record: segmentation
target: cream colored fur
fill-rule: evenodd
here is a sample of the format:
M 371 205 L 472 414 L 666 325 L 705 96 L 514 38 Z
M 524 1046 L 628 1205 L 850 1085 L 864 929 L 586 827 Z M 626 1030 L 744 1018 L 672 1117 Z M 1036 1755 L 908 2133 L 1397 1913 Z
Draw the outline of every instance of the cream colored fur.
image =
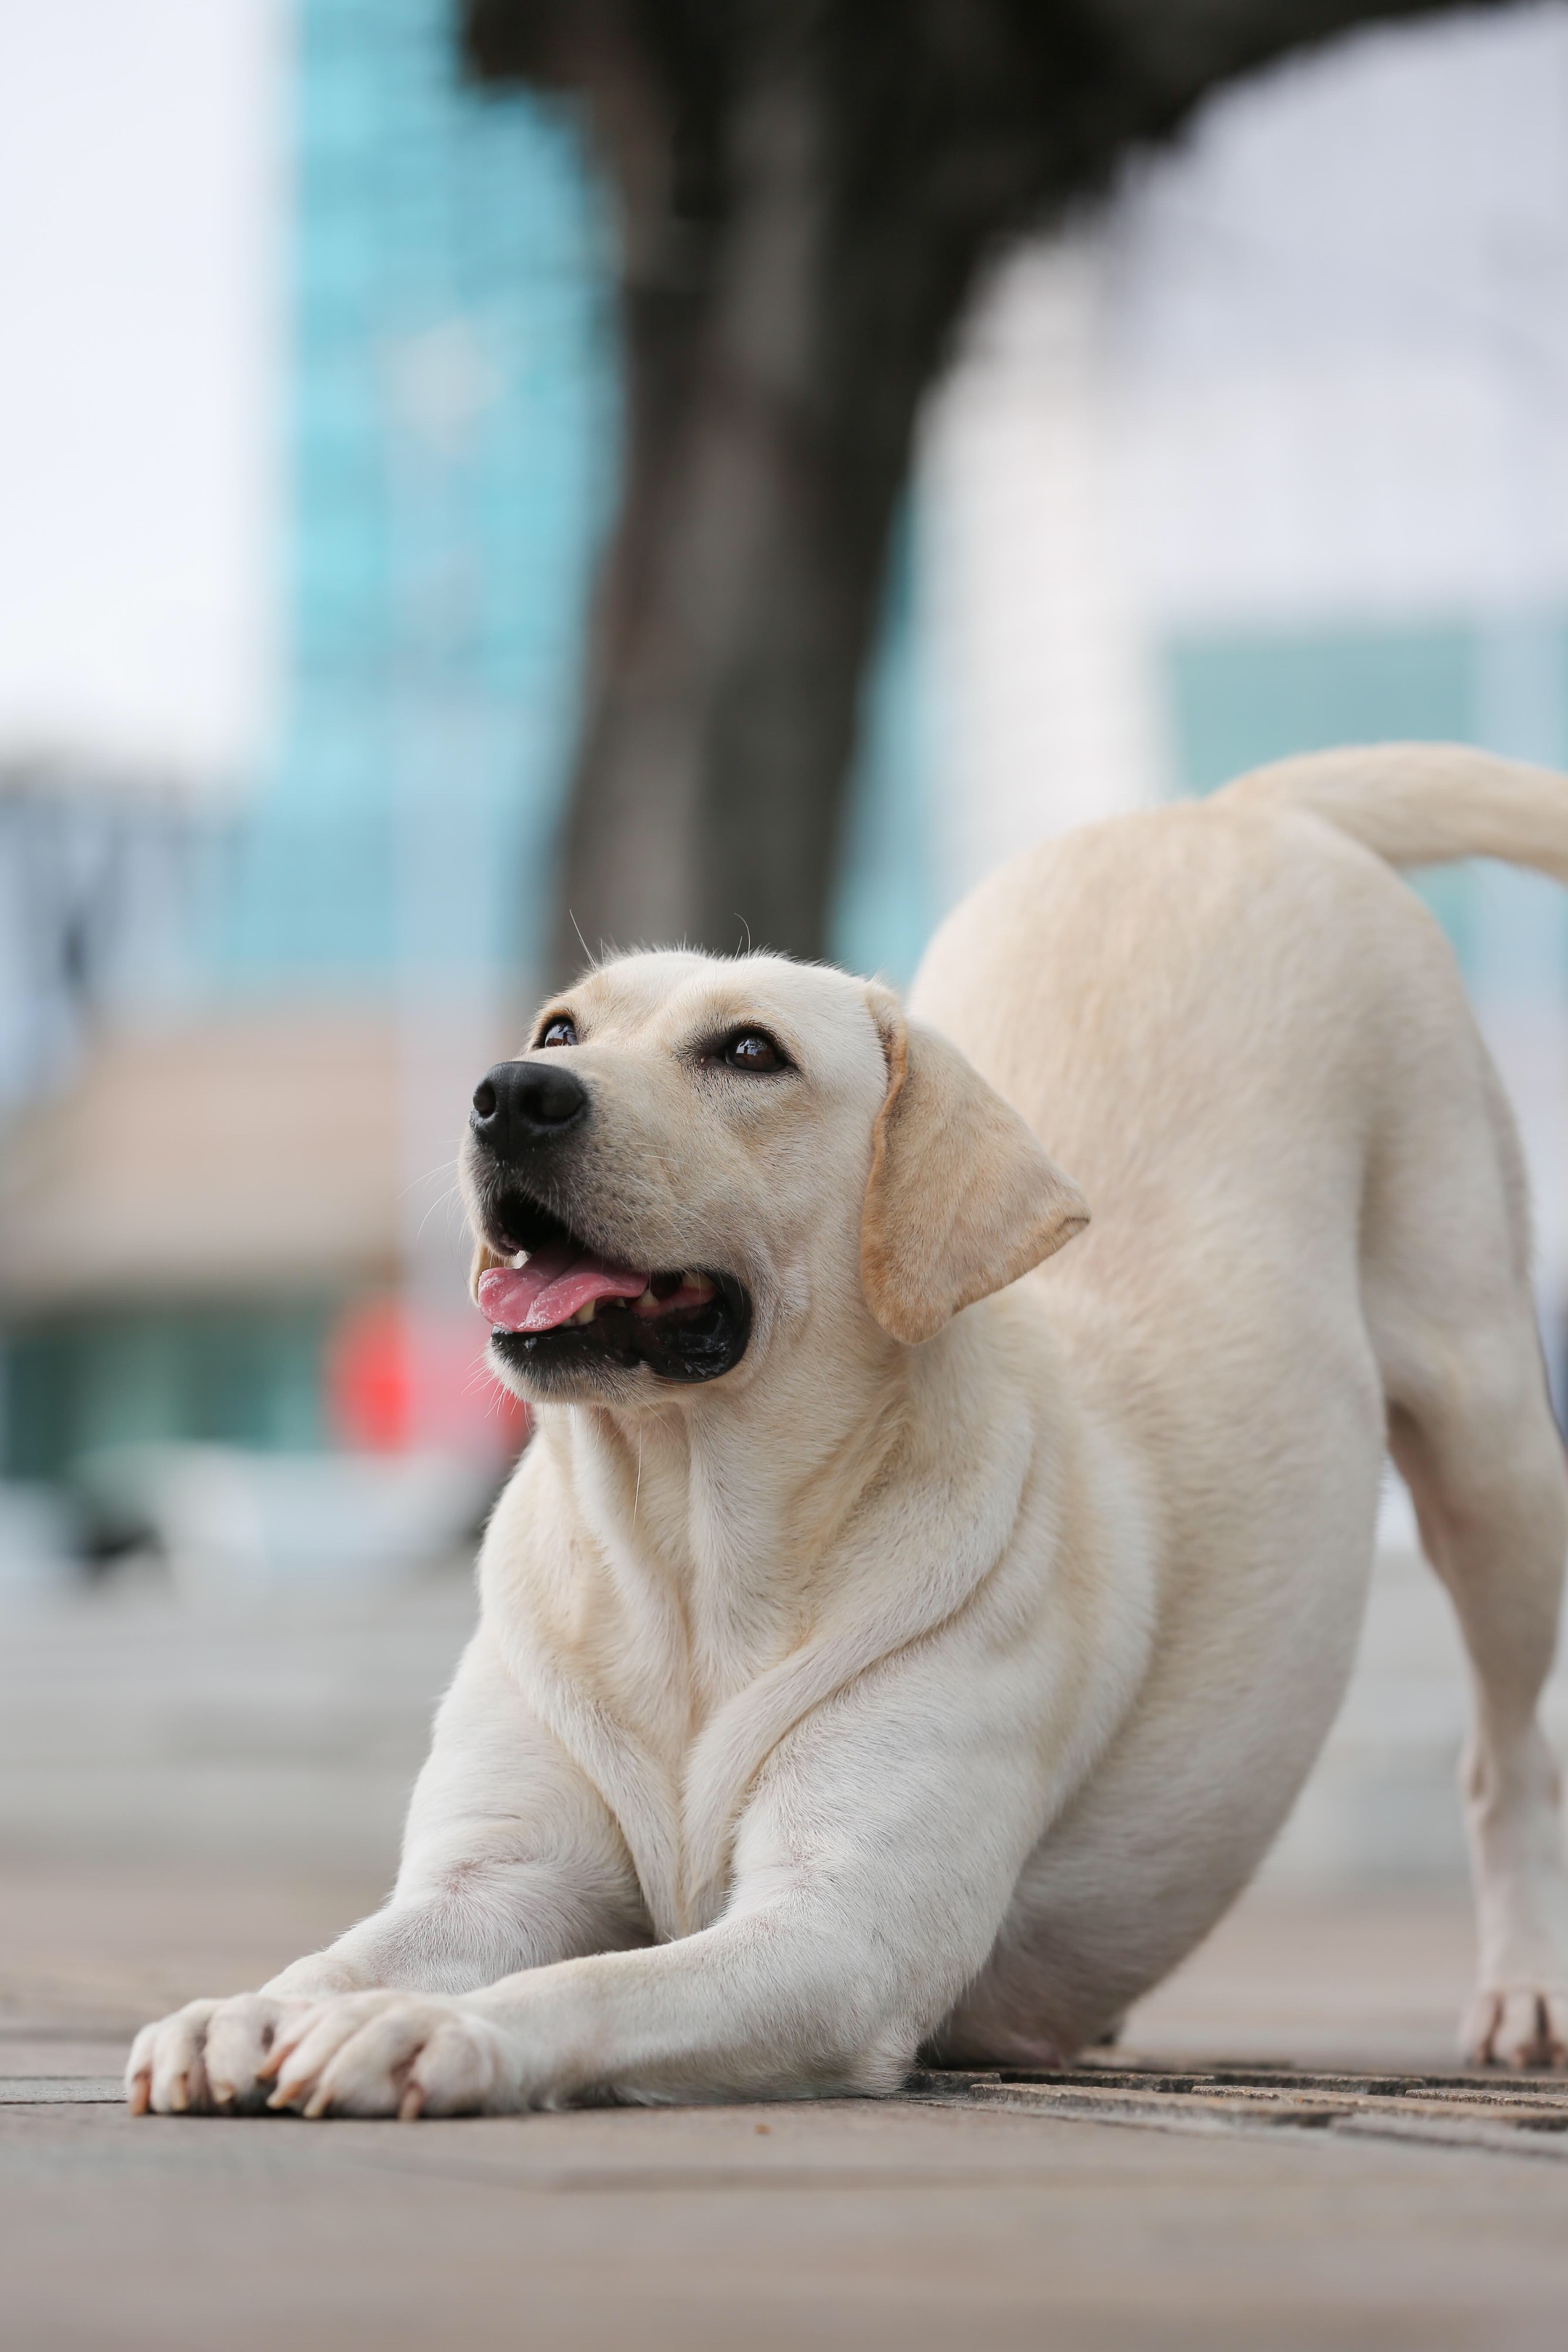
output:
M 315 2115 L 506 2109 L 602 2095 L 673 2100 L 892 2089 L 922 2046 L 967 2060 L 1052 2061 L 1102 2033 L 1209 1929 L 1257 1867 L 1306 1776 L 1344 1689 L 1367 1586 L 1381 1463 L 1391 1444 L 1466 1635 L 1477 1693 L 1465 1786 L 1481 1927 L 1479 1983 L 1463 2032 L 1472 2057 L 1562 2063 L 1568 2037 L 1568 1910 L 1554 1767 L 1534 1712 L 1555 1641 L 1568 1499 L 1531 1316 L 1523 1184 L 1512 1128 L 1439 929 L 1383 861 L 1491 852 L 1568 876 L 1568 781 L 1459 750 L 1395 746 L 1283 763 L 1210 800 L 1087 829 L 1026 855 L 960 907 L 932 942 L 904 1016 L 888 992 L 826 969 L 660 953 L 606 965 L 565 995 L 595 1110 L 580 1231 L 636 1265 L 720 1266 L 747 1285 L 756 1317 L 746 1357 L 712 1386 L 677 1390 L 629 1373 L 613 1392 L 540 1404 L 538 1433 L 498 1507 L 480 1557 L 481 1624 L 438 1717 L 388 1906 L 252 1996 L 195 2004 L 139 2037 L 128 2075 L 135 2107 L 287 2105 Z M 767 1026 L 796 1066 L 767 1079 L 705 1075 L 690 1048 L 718 1021 Z

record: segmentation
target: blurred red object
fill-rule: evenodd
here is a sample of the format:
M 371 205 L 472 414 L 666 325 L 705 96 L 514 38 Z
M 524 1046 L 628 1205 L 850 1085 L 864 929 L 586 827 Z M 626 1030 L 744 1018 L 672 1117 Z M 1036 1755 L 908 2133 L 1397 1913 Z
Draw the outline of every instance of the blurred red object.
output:
M 530 1432 L 529 1409 L 496 1381 L 484 1360 L 486 1336 L 468 1316 L 458 1321 L 421 1315 L 395 1296 L 356 1300 L 346 1308 L 329 1336 L 324 1370 L 328 1419 L 336 1442 L 356 1450 L 389 1454 L 427 1447 L 503 1461 L 519 1453 Z

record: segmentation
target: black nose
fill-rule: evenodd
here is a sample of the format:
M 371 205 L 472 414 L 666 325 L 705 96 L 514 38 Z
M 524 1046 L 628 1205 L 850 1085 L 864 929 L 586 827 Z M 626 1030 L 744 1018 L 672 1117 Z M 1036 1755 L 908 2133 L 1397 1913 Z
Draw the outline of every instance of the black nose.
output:
M 519 1158 L 542 1142 L 554 1139 L 584 1118 L 590 1103 L 587 1089 L 573 1072 L 554 1062 L 503 1062 L 491 1068 L 475 1089 L 470 1124 L 473 1134 L 504 1160 Z

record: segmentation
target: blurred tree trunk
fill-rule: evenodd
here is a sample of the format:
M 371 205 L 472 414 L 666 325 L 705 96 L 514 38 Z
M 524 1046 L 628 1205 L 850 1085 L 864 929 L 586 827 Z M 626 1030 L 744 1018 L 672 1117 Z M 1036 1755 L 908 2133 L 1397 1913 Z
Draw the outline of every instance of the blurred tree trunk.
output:
M 1169 133 L 1217 83 L 1358 23 L 1429 12 L 1446 0 L 465 0 L 467 54 L 480 76 L 581 90 L 619 205 L 627 436 L 621 508 L 596 593 L 585 716 L 569 812 L 555 968 L 563 976 L 593 948 L 681 941 L 731 952 L 742 941 L 821 956 L 863 671 L 879 620 L 884 564 L 922 397 L 941 370 L 975 274 L 1006 239 L 1102 186 L 1129 146 Z

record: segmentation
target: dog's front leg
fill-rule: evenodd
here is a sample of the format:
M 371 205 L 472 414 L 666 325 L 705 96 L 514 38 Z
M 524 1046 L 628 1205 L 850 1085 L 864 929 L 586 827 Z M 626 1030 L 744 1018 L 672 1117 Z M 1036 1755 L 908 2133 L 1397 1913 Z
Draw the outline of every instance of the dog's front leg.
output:
M 134 2113 L 255 2109 L 273 2087 L 264 2071 L 280 2037 L 324 1997 L 385 1988 L 429 1993 L 459 1993 L 578 1953 L 618 1949 L 649 1934 L 630 1859 L 601 1798 L 529 1713 L 482 1632 L 470 1646 L 437 1717 L 432 1749 L 411 1800 L 399 1877 L 388 1903 L 326 1948 L 296 1961 L 254 1992 L 192 2003 L 138 2034 L 127 2069 L 127 2097 Z
M 647 2101 L 889 2092 L 991 1949 L 1024 1859 L 1053 1806 L 1052 1769 L 1005 1675 L 955 1675 L 951 1655 L 878 1669 L 877 1704 L 860 1688 L 831 1703 L 779 1745 L 754 1787 L 736 1838 L 729 1905 L 714 1925 L 670 1944 L 568 1960 L 456 1998 L 368 1993 L 327 2000 L 289 2025 L 268 2064 L 277 2082 L 271 2104 L 313 2116 L 498 2112 L 600 2096 Z

